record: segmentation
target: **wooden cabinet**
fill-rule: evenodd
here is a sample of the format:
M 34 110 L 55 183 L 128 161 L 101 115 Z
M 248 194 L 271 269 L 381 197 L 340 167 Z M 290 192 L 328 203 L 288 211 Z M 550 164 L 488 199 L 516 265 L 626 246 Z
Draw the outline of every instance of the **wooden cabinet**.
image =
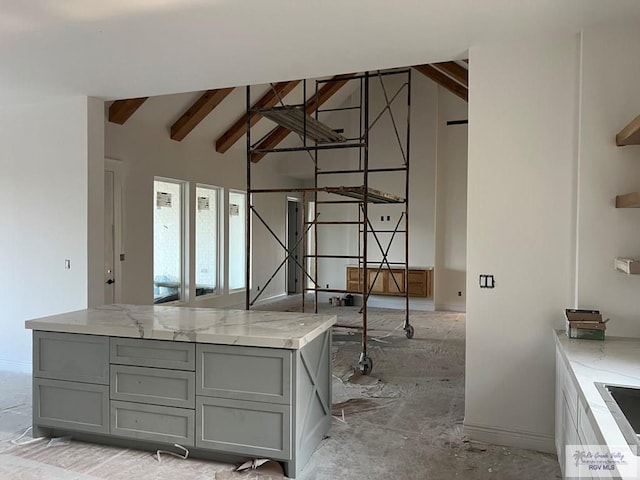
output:
M 384 266 L 378 273 L 377 266 L 368 268 L 369 285 L 371 289 L 371 293 L 375 295 L 381 295 L 400 296 L 404 295 L 405 283 L 405 269 L 394 269 L 390 270 Z M 406 272 L 408 280 L 408 292 L 410 297 L 421 297 L 432 298 L 432 277 L 433 269 L 427 269 L 409 268 Z M 362 293 L 362 285 L 363 273 L 361 268 L 354 266 L 346 266 L 346 289 L 353 293 Z

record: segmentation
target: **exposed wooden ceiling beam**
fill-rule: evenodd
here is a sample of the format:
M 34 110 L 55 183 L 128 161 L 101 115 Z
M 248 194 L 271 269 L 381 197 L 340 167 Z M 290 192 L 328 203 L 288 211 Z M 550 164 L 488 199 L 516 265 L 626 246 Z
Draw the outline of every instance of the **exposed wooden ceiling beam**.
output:
M 268 89 L 266 93 L 253 105 L 249 123 L 253 127 L 261 117 L 258 113 L 252 110 L 273 107 L 283 98 L 293 90 L 299 83 L 300 83 L 300 79 L 295 81 L 280 82 Z M 231 127 L 216 140 L 215 144 L 217 153 L 224 153 L 244 135 L 246 134 L 247 128 L 247 119 L 246 114 L 240 117 Z
M 122 125 L 126 122 L 147 99 L 149 97 L 143 97 L 139 98 L 129 99 L 115 101 L 110 105 L 108 118 L 110 122 Z
M 234 90 L 234 87 L 211 90 L 206 91 L 171 127 L 170 132 L 171 139 L 181 141 L 208 115 Z
M 455 62 L 451 61 L 450 62 L 446 62 L 431 64 L 435 67 L 461 83 L 468 88 L 468 69 L 467 69 Z
M 462 85 L 430 65 L 419 65 L 412 67 L 415 69 L 454 94 L 468 103 L 468 89 Z
M 305 112 L 311 114 L 328 100 L 347 83 L 349 79 L 355 76 L 355 74 L 351 74 L 337 75 L 332 78 L 333 81 L 325 83 L 318 91 L 316 95 L 307 100 Z M 278 126 L 255 148 L 260 149 L 274 149 L 280 142 L 286 138 L 291 131 L 282 126 Z M 252 153 L 251 161 L 255 163 L 261 160 L 267 154 L 263 152 Z

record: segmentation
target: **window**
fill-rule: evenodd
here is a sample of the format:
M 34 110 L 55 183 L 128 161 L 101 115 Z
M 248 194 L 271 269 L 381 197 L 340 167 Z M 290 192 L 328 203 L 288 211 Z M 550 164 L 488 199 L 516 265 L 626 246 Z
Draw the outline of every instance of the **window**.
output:
M 229 191 L 229 225 L 228 229 L 229 233 L 229 290 L 245 288 L 246 243 L 245 233 L 246 235 L 246 192 Z
M 220 189 L 214 187 L 199 185 L 196 189 L 195 236 L 195 268 L 196 296 L 215 293 L 218 285 L 219 230 L 218 215 L 219 195 Z
M 183 243 L 183 207 L 184 183 L 173 180 L 156 180 L 154 182 L 154 236 L 153 255 L 154 304 L 183 300 L 184 295 L 184 272 L 182 259 Z

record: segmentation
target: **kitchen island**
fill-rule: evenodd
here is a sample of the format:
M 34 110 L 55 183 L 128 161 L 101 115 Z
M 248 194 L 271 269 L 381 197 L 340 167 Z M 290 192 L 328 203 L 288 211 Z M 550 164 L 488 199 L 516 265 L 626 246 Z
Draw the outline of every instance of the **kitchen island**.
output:
M 281 312 L 270 312 L 159 306 L 110 305 L 26 321 L 26 328 L 33 330 L 33 435 L 69 435 L 82 440 L 148 449 L 175 449 L 174 443 L 187 448 L 191 456 L 234 462 L 252 458 L 269 458 L 282 462 L 288 477 L 295 478 L 325 435 L 331 424 L 331 328 L 337 316 Z

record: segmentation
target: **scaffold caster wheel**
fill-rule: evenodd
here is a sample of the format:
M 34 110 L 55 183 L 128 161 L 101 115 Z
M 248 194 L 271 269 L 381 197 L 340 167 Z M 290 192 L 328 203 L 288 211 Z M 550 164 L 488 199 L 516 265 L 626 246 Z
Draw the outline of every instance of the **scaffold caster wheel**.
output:
M 366 356 L 361 356 L 361 358 L 358 364 L 358 366 L 359 370 L 362 375 L 368 375 L 371 373 L 373 365 L 372 360 L 370 357 Z
M 414 327 L 411 325 L 407 325 L 404 329 L 406 337 L 409 339 L 413 338 L 414 334 Z

